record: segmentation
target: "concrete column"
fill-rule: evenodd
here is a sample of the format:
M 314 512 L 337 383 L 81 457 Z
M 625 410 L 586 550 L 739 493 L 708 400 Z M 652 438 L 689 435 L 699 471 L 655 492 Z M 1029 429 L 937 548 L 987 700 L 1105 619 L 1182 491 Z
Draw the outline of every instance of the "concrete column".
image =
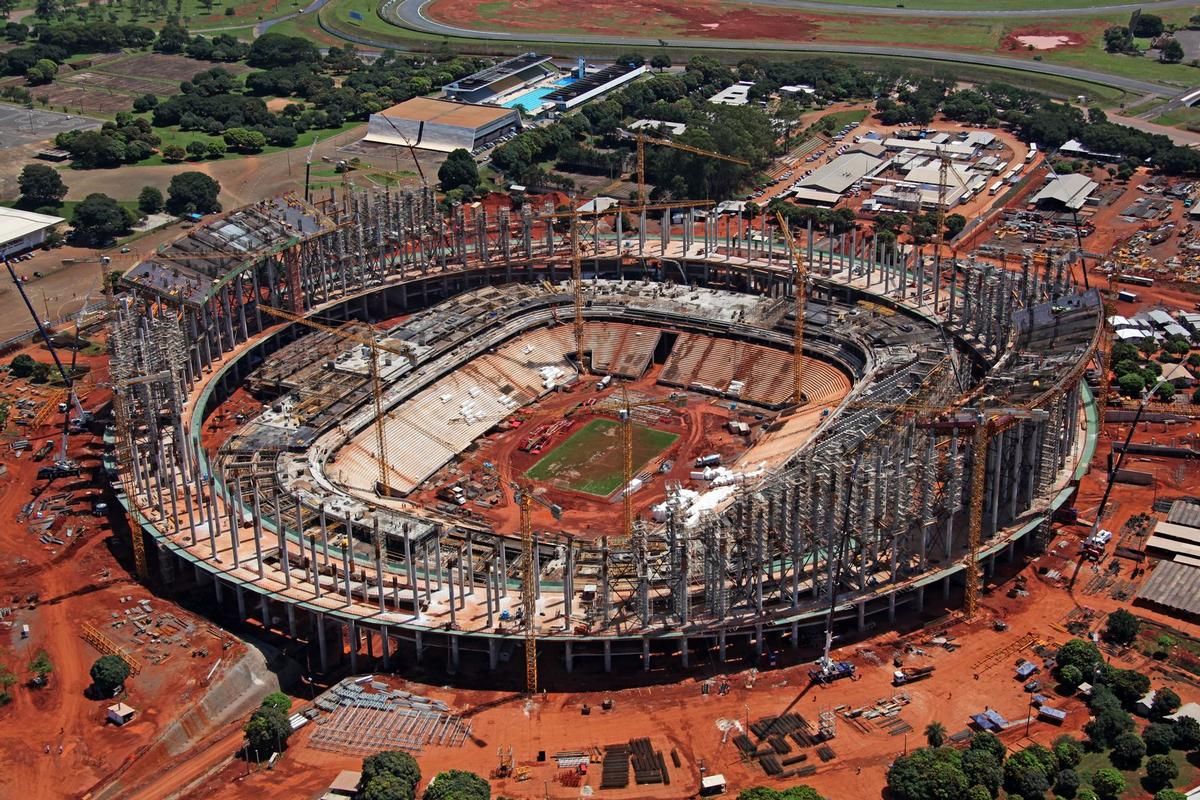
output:
M 865 631 L 865 612 L 866 600 L 860 600 L 857 604 L 857 627 L 859 632 Z
M 685 669 L 689 668 L 689 641 L 686 636 L 681 638 L 680 642 L 681 650 L 681 666 Z
M 489 664 L 489 670 L 493 671 L 498 667 L 499 653 L 499 640 L 495 638 L 488 638 Z M 569 662 L 568 660 L 568 672 L 570 671 Z
M 319 664 L 322 672 L 328 671 L 328 662 L 325 623 L 325 617 L 323 613 L 317 612 L 315 622 L 317 629 L 319 652 Z
M 606 638 L 603 642 L 603 647 L 604 669 L 606 673 L 611 673 L 612 667 L 611 640 Z
M 339 636 L 344 633 L 348 640 L 348 647 L 350 658 L 350 670 L 354 673 L 358 672 L 357 657 L 360 644 L 357 625 L 352 621 L 343 626 L 339 626 Z
M 456 672 L 458 671 L 460 664 L 459 643 L 460 637 L 456 635 L 450 635 L 450 657 L 452 669 Z

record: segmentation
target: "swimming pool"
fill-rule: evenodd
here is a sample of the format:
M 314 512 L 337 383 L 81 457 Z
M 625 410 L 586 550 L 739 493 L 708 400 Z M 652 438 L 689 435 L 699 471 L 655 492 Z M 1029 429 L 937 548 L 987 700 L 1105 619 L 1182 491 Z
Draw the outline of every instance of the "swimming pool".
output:
M 514 108 L 518 107 L 527 112 L 531 113 L 537 110 L 542 104 L 545 97 L 552 93 L 558 88 L 571 85 L 579 79 L 569 76 L 558 79 L 552 86 L 535 89 L 511 99 L 501 104 L 507 108 Z

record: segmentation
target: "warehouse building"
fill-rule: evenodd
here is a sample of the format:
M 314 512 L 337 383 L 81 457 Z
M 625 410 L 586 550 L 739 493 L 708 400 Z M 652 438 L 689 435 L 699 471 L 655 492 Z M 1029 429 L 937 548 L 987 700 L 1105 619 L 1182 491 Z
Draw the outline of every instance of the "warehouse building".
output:
M 40 247 L 45 241 L 47 232 L 57 225 L 64 222 L 64 218 L 4 207 L 0 207 L 0 255 L 7 258 Z
M 1084 206 L 1094 191 L 1098 188 L 1098 184 L 1085 175 L 1079 174 L 1065 174 L 1057 177 L 1050 182 L 1033 198 L 1033 202 L 1038 205 L 1059 206 L 1068 209 L 1077 211 Z
M 530 52 L 506 60 L 466 77 L 442 86 L 447 97 L 458 101 L 474 103 L 485 103 L 519 88 L 539 82 L 556 71 L 550 63 L 551 57 Z
M 508 132 L 522 127 L 518 111 L 497 106 L 468 104 L 428 98 L 413 98 L 370 116 L 365 142 L 395 145 L 442 152 L 448 152 L 460 148 L 470 151 Z
M 789 192 L 797 202 L 821 205 L 833 205 L 856 183 L 874 175 L 886 164 L 884 160 L 862 152 L 845 153 L 814 171 L 811 175 L 803 179 Z

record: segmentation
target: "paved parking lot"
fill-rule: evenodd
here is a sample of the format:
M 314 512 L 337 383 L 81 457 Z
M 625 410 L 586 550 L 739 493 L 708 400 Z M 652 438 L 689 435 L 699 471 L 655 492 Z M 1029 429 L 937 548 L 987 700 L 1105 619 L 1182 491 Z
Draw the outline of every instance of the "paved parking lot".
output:
M 0 104 L 0 149 L 11 148 L 52 139 L 58 133 L 66 130 L 99 128 L 102 124 L 101 120 L 49 111 L 25 108 L 20 106 Z

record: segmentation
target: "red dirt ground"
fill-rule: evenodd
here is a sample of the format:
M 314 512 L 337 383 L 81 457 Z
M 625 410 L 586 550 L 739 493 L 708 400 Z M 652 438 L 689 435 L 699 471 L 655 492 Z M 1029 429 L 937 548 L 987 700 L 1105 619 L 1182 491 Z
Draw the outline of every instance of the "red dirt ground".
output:
M 216 659 L 236 655 L 240 649 L 223 651 L 218 641 L 204 632 L 192 637 L 197 647 L 208 646 L 209 657 L 192 656 L 188 649 L 176 650 L 161 664 L 150 663 L 148 649 L 132 643 L 133 624 L 113 630 L 113 617 L 144 599 L 151 600 L 154 618 L 166 611 L 204 631 L 207 623 L 170 601 L 157 596 L 130 576 L 131 564 L 127 533 L 113 533 L 122 520 L 91 516 L 91 504 L 102 492 L 86 475 L 99 468 L 103 445 L 99 436 L 79 433 L 70 437 L 70 455 L 85 468 L 85 478 L 36 481 L 36 470 L 50 461 L 35 462 L 30 450 L 15 458 L 8 444 L 19 435 L 30 440 L 34 449 L 46 440 L 58 444 L 58 426 L 17 427 L 11 419 L 0 443 L 0 462 L 8 468 L 0 483 L 0 603 L 14 612 L 0 623 L 0 664 L 12 671 L 20 682 L 12 687 L 13 702 L 0 708 L 0 752 L 5 753 L 5 768 L 0 771 L 0 796 L 36 800 L 77 796 L 102 783 L 116 771 L 141 768 L 138 758 L 150 743 L 204 691 L 201 680 Z M 120 728 L 104 724 L 105 709 L 112 701 L 90 699 L 84 692 L 90 683 L 88 668 L 101 653 L 79 637 L 83 621 L 95 626 L 143 662 L 143 671 L 128 681 L 128 703 L 139 711 L 133 722 Z M 67 545 L 43 545 L 16 516 L 32 500 L 62 495 L 72 515 L 62 515 L 50 531 Z M 83 405 L 93 411 L 107 401 L 105 356 L 78 358 L 92 369 Z M 27 687 L 29 662 L 40 648 L 47 650 L 54 667 L 47 688 Z M 0 393 L 8 397 L 49 397 L 49 393 L 7 376 L 0 381 Z M 37 361 L 51 362 L 43 347 L 25 349 Z M 21 640 L 20 629 L 28 623 L 32 636 Z M 51 422 L 61 424 L 61 416 L 51 414 Z
M 1020 41 L 1020 37 L 1063 37 L 1069 41 L 1049 49 L 1062 49 L 1082 46 L 1087 43 L 1086 39 L 1077 32 L 1069 31 L 1061 31 L 1031 26 L 1017 29 L 1010 32 L 1001 43 L 1001 49 L 1012 50 L 1028 50 L 1028 46 Z
M 587 0 L 520 0 L 506 5 L 503 22 L 506 29 L 566 29 L 594 33 L 613 32 L 615 24 L 628 33 L 628 21 L 638 20 L 657 29 L 668 26 L 673 35 L 696 36 L 716 36 L 733 39 L 770 39 L 811 40 L 823 17 L 766 12 L 744 7 L 725 11 L 720 4 L 703 0 L 681 4 L 657 0 L 624 0 L 618 13 L 598 16 L 596 4 Z M 445 0 L 436 0 L 424 9 L 429 18 L 445 23 L 467 27 L 494 24 L 489 20 L 482 20 L 472 4 Z
M 653 427 L 679 434 L 680 438 L 647 465 L 646 471 L 656 468 L 663 458 L 675 462 L 669 474 L 653 472 L 653 478 L 634 495 L 634 515 L 648 515 L 651 506 L 661 502 L 667 482 L 690 483 L 688 475 L 698 454 L 720 453 L 726 465 L 746 450 L 745 438 L 732 436 L 723 426 L 727 420 L 739 417 L 709 397 L 690 393 L 688 407 L 676 410 L 681 414 L 660 420 Z M 504 481 L 520 475 L 594 416 L 585 408 L 578 412 L 580 423 L 555 438 L 546 450 L 536 455 L 521 451 L 520 446 L 535 426 L 559 419 L 562 412 L 576 404 L 591 400 L 605 401 L 617 396 L 615 387 L 601 393 L 594 390 L 595 378 L 584 378 L 573 392 L 553 394 L 531 407 L 525 423 L 518 428 L 489 435 L 471 458 L 496 464 Z M 552 529 L 565 529 L 588 538 L 614 534 L 613 526 L 621 512 L 615 497 L 607 499 L 538 482 L 539 494 L 564 508 L 563 519 L 555 522 L 547 508 L 534 505 L 534 523 Z M 505 493 L 490 493 L 488 502 L 469 502 L 466 508 L 479 514 L 499 530 L 516 530 L 518 510 Z M 444 468 L 427 481 L 424 488 L 410 497 L 416 502 L 434 506 L 437 489 L 461 477 Z M 628 390 L 663 400 L 674 390 L 654 384 L 661 366 L 654 366 L 642 379 L 626 384 Z M 482 468 L 471 470 L 471 480 L 487 481 Z M 741 417 L 754 424 L 752 414 Z

